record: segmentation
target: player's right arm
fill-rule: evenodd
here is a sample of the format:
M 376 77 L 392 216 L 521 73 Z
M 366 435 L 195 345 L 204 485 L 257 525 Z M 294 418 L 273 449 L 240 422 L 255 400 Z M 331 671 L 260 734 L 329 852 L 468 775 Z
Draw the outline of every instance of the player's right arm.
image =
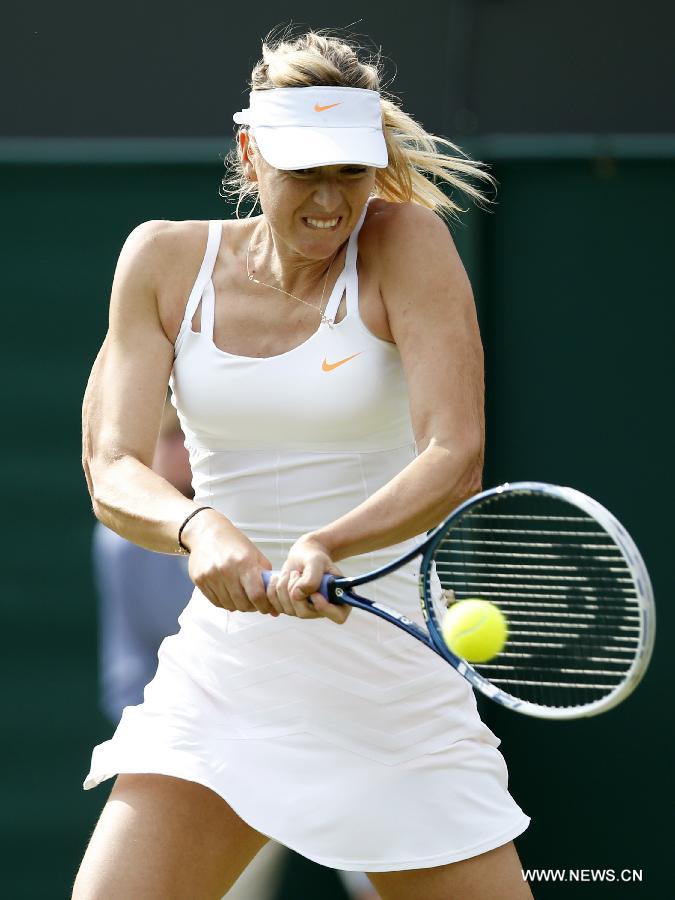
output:
M 175 350 L 161 323 L 157 299 L 158 287 L 175 266 L 175 222 L 146 222 L 131 232 L 120 254 L 112 286 L 108 331 L 90 374 L 83 402 L 83 466 L 96 518 L 126 539 L 155 552 L 176 553 L 179 526 L 198 506 L 151 469 Z M 271 564 L 223 514 L 208 509 L 192 519 L 185 529 L 182 538 L 191 551 L 190 576 L 212 603 L 228 609 L 271 611 L 260 580 L 260 568 L 271 568 Z

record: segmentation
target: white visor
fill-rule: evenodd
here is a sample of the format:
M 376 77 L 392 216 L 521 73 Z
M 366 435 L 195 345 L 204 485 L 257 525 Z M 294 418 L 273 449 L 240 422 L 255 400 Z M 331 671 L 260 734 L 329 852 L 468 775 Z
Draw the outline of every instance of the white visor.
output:
M 379 92 L 364 89 L 322 86 L 299 88 L 279 88 L 250 92 L 249 108 L 234 114 L 233 119 L 237 124 L 249 126 L 264 159 L 275 168 L 289 170 L 331 165 L 354 164 L 385 168 L 389 161 L 383 132 Z

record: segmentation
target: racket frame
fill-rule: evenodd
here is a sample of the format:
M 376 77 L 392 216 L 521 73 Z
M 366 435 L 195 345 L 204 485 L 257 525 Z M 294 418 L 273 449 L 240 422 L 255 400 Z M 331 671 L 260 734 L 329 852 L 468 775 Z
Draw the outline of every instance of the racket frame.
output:
M 478 691 L 500 705 L 529 716 L 552 720 L 568 720 L 594 716 L 610 709 L 621 702 L 634 690 L 646 671 L 652 654 L 655 634 L 655 612 L 652 586 L 643 560 L 633 540 L 618 520 L 601 504 L 576 489 L 533 481 L 523 481 L 504 484 L 485 490 L 463 502 L 418 545 L 407 553 L 382 567 L 355 577 L 325 575 L 319 590 L 333 603 L 345 603 L 372 613 L 405 631 L 443 658 Z M 429 593 L 427 584 L 436 549 L 453 525 L 466 511 L 492 497 L 504 493 L 541 494 L 557 498 L 574 505 L 595 519 L 615 543 L 621 553 L 633 579 L 640 611 L 639 649 L 622 682 L 600 699 L 587 704 L 568 707 L 547 706 L 516 698 L 494 685 L 465 660 L 453 653 L 444 641 Z M 427 631 L 399 611 L 356 594 L 353 588 L 376 580 L 398 569 L 420 555 L 422 556 L 419 579 L 419 595 Z

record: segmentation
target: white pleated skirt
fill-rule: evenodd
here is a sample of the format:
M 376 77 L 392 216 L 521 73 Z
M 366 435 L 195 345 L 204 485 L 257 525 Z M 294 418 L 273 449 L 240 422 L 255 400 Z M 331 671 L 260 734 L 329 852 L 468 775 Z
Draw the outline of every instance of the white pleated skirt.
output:
M 369 614 L 354 609 L 345 624 L 218 610 L 196 589 L 180 620 L 180 633 L 165 640 L 160 648 L 158 669 L 139 706 L 126 708 L 114 736 L 94 749 L 86 790 L 119 773 L 162 773 L 199 783 L 215 791 L 253 828 L 319 864 L 343 870 L 390 871 L 437 866 L 469 858 L 507 843 L 526 829 L 530 821 L 507 792 L 507 771 L 496 736 L 480 721 L 471 687 L 448 665 L 408 635 Z M 421 623 L 417 589 L 417 567 L 414 563 L 363 589 L 363 595 L 395 607 Z M 344 574 L 357 574 L 371 567 L 373 554 L 340 562 Z M 278 566 L 279 547 L 258 546 Z

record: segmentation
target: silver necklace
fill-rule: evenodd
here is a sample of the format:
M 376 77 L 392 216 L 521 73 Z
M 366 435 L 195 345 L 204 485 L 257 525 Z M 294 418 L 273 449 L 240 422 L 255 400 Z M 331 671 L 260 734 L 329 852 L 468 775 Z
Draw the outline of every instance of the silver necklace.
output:
M 323 311 L 324 299 L 328 278 L 333 263 L 337 255 L 339 248 L 334 253 L 330 263 L 325 277 L 319 306 L 318 308 L 313 304 L 279 287 L 265 283 L 256 278 L 250 271 L 249 262 L 249 257 L 252 240 L 253 240 L 253 233 L 247 247 L 246 258 L 246 268 L 248 280 L 253 283 L 278 291 L 288 297 L 308 306 L 319 313 L 322 324 L 326 324 L 333 329 L 335 322 L 329 319 L 325 316 Z

